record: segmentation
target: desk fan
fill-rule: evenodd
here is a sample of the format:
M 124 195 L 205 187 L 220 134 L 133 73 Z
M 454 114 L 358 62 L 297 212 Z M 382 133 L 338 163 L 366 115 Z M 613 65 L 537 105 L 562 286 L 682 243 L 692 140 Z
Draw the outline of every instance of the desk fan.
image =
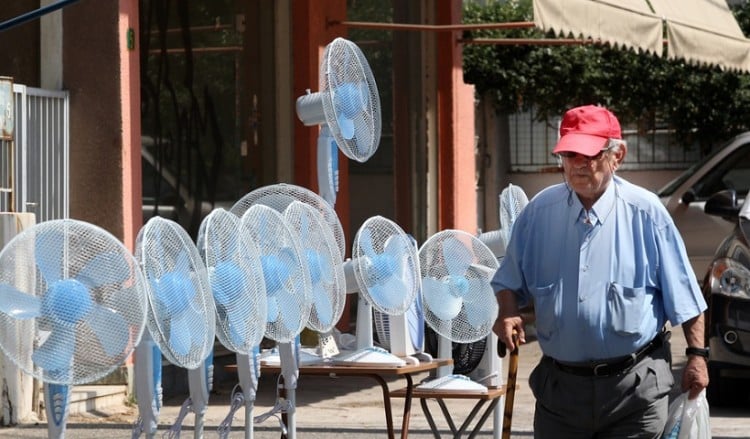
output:
M 70 385 L 92 382 L 109 374 L 125 361 L 141 338 L 146 320 L 146 293 L 148 287 L 132 255 L 114 236 L 99 227 L 76 220 L 65 219 L 43 222 L 26 229 L 12 239 L 0 253 L 0 348 L 19 368 L 43 382 L 49 437 L 64 437 Z
M 438 352 L 440 358 L 451 354 L 451 342 L 464 343 L 472 343 L 484 338 L 490 334 L 498 312 L 498 306 L 490 281 L 499 265 L 497 260 L 487 246 L 474 236 L 458 230 L 445 230 L 434 235 L 425 242 L 419 250 L 419 254 L 422 277 L 422 293 L 426 323 L 440 336 Z M 486 386 L 477 383 L 462 375 L 447 375 L 447 368 L 438 371 L 438 379 L 421 385 L 419 389 L 453 390 L 487 392 Z
M 221 431 L 229 432 L 234 412 L 241 406 L 245 406 L 245 429 L 246 437 L 252 437 L 253 427 L 253 411 L 259 372 L 255 366 L 257 361 L 254 352 L 262 340 L 265 330 L 267 311 L 266 290 L 258 247 L 247 234 L 240 233 L 240 219 L 235 215 L 221 208 L 216 208 L 201 223 L 197 241 L 198 249 L 208 269 L 208 277 L 216 307 L 216 317 L 217 337 L 224 346 L 237 354 L 238 374 L 242 391 L 232 395 L 232 409 L 222 425 Z
M 419 263 L 416 246 L 411 238 L 394 222 L 381 216 L 374 216 L 364 222 L 355 236 L 352 252 L 352 259 L 345 264 L 345 271 L 347 275 L 347 292 L 353 292 L 358 290 L 361 295 L 358 305 L 357 324 L 357 349 L 354 353 L 341 354 L 335 358 L 338 363 L 368 364 L 401 366 L 405 364 L 405 360 L 373 346 L 372 321 L 372 308 L 390 316 L 402 314 L 407 310 L 415 299 L 420 287 Z
M 203 367 L 205 361 L 212 351 L 216 324 L 214 304 L 206 268 L 195 245 L 185 230 L 174 221 L 159 217 L 152 217 L 142 228 L 137 236 L 135 255 L 150 285 L 149 306 L 147 325 L 151 337 L 168 361 L 176 366 L 188 369 L 190 393 L 176 422 L 171 431 L 178 436 L 181 422 L 189 408 L 195 413 L 195 437 L 203 437 L 203 417 L 208 399 L 208 378 Z M 154 388 L 155 382 L 153 375 L 147 373 L 153 368 L 161 368 L 153 356 L 153 349 L 143 349 L 136 361 L 136 389 L 142 424 L 147 436 L 154 435 L 156 428 L 156 413 L 155 397 L 160 390 Z
M 374 77 L 364 55 L 357 45 L 343 38 L 336 38 L 326 46 L 319 72 L 319 91 L 301 96 L 296 100 L 296 113 L 305 126 L 322 125 L 317 143 L 318 177 L 321 196 L 333 206 L 338 188 L 338 168 L 337 147 L 348 157 L 359 162 L 363 162 L 370 158 L 376 151 L 380 141 L 381 129 L 380 101 Z
M 286 411 L 287 415 L 289 437 L 293 437 L 296 431 L 295 416 L 295 392 L 298 375 L 296 353 L 293 347 L 294 340 L 300 333 L 308 320 L 312 307 L 310 274 L 295 233 L 291 231 L 282 214 L 270 207 L 262 204 L 254 204 L 247 209 L 241 219 L 241 233 L 246 234 L 252 238 L 260 250 L 260 256 L 267 296 L 267 317 L 265 329 L 265 336 L 279 343 L 281 371 L 284 379 L 284 388 L 288 390 L 285 406 L 279 403 L 268 413 L 257 418 L 261 421 L 280 411 Z
M 289 205 L 296 201 L 309 205 L 322 215 L 322 223 L 329 228 L 334 240 L 329 242 L 327 237 L 325 247 L 332 246 L 338 250 L 340 254 L 331 264 L 334 271 L 333 278 L 337 284 L 327 284 L 326 290 L 333 305 L 344 307 L 344 302 L 336 299 L 337 291 L 345 289 L 337 279 L 343 270 L 338 261 L 343 259 L 346 253 L 343 229 L 334 208 L 320 196 L 306 188 L 295 185 L 280 183 L 259 188 L 247 194 L 232 206 L 232 212 L 240 216 L 253 204 L 265 205 L 283 214 Z M 298 362 L 309 363 L 322 361 L 320 356 L 309 354 L 300 350 Z M 343 307 L 339 312 L 336 308 L 332 311 L 333 323 L 337 322 L 343 311 Z M 264 355 L 264 363 L 272 363 L 279 360 L 271 355 Z M 327 350 L 323 346 L 330 346 L 331 343 L 321 343 L 320 353 Z M 329 340 L 333 338 L 326 335 L 321 335 L 321 340 Z M 311 233 L 305 233 L 305 237 L 315 235 Z M 299 243 L 304 243 L 306 239 L 299 239 Z M 333 352 L 337 351 L 334 345 Z

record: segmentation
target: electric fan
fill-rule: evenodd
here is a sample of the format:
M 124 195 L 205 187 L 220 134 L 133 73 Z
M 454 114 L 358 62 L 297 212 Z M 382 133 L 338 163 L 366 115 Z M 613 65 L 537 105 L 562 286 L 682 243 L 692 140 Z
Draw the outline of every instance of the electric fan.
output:
M 373 348 L 372 321 L 372 307 L 390 316 L 402 315 L 412 304 L 420 288 L 419 265 L 416 246 L 409 236 L 395 223 L 381 216 L 374 216 L 365 221 L 356 234 L 352 251 L 352 259 L 345 264 L 348 292 L 359 291 L 361 297 L 358 304 L 357 325 L 357 348 L 355 352 L 341 354 L 334 359 L 339 363 L 373 364 L 401 366 L 405 364 L 405 360 L 384 350 Z
M 336 283 L 325 283 L 326 287 L 317 291 L 321 292 L 325 291 L 334 307 L 331 316 L 332 321 L 327 323 L 330 331 L 341 316 L 345 301 L 336 298 L 346 283 L 339 280 L 340 274 L 343 270 L 338 262 L 345 256 L 345 241 L 342 227 L 333 207 L 320 196 L 305 188 L 295 185 L 280 183 L 259 188 L 247 194 L 232 207 L 232 212 L 241 216 L 248 207 L 254 204 L 261 204 L 272 208 L 278 212 L 283 214 L 294 201 L 308 205 L 322 215 L 322 219 L 318 218 L 330 231 L 334 238 L 333 242 L 326 237 L 325 247 L 332 247 L 338 250 L 340 255 L 335 259 L 330 259 L 333 272 L 331 275 Z M 337 348 L 334 344 L 325 342 L 333 339 L 327 334 L 321 334 L 320 356 L 304 351 L 299 351 L 298 363 L 310 364 L 321 361 L 321 356 L 327 356 L 329 351 L 337 354 Z M 301 230 L 304 234 L 298 240 L 302 245 L 312 237 L 319 240 L 324 236 Z M 278 356 L 272 353 L 266 353 L 263 357 L 264 364 L 277 364 L 280 360 Z M 315 326 L 320 322 L 313 321 L 309 327 L 316 330 Z M 316 255 L 325 256 L 316 249 Z M 312 314 L 313 320 L 317 319 L 317 314 Z M 317 247 L 322 248 L 323 244 L 318 242 Z M 315 307 L 311 312 L 316 313 Z
M 448 354 L 451 348 L 451 342 L 464 343 L 477 342 L 490 334 L 498 312 L 498 306 L 490 281 L 499 265 L 495 257 L 486 245 L 470 234 L 457 230 L 445 230 L 434 235 L 425 242 L 419 250 L 419 254 L 422 277 L 422 293 L 426 322 L 440 337 L 438 355 L 442 357 Z M 419 388 L 447 391 L 453 390 L 487 392 L 487 387 L 475 382 L 462 375 L 447 375 L 447 369 L 438 370 L 438 379 L 424 384 Z
M 115 237 L 99 227 L 77 220 L 63 219 L 39 223 L 23 231 L 12 239 L 0 253 L 0 348 L 19 368 L 43 382 L 50 437 L 64 437 L 69 385 L 92 382 L 109 374 L 125 361 L 141 338 L 146 320 L 146 293 L 148 286 L 133 257 Z
M 503 241 L 505 248 L 509 244 L 512 231 L 515 220 L 529 201 L 527 196 L 521 187 L 510 184 L 500 193 L 500 201 L 499 212 L 502 236 Z
M 232 400 L 245 407 L 245 431 L 249 438 L 253 430 L 253 409 L 257 387 L 258 372 L 254 366 L 256 361 L 254 353 L 262 340 L 265 330 L 267 307 L 265 285 L 259 251 L 254 241 L 246 234 L 240 233 L 240 219 L 235 215 L 221 208 L 216 208 L 201 222 L 197 242 L 199 251 L 205 262 L 216 308 L 217 337 L 224 346 L 236 353 L 242 391 L 232 396 Z M 235 410 L 231 410 L 225 424 L 231 428 L 231 421 Z
M 361 162 L 368 160 L 376 151 L 380 141 L 381 127 L 380 101 L 374 77 L 364 55 L 357 45 L 343 38 L 336 38 L 326 46 L 319 72 L 319 91 L 301 96 L 297 99 L 296 106 L 297 115 L 305 126 L 322 125 L 318 140 L 318 179 L 322 197 L 334 205 L 337 186 L 337 156 L 336 145 L 348 158 Z
M 241 219 L 241 233 L 246 234 L 254 240 L 260 251 L 260 256 L 267 296 L 267 315 L 265 336 L 277 342 L 279 346 L 281 370 L 287 395 L 286 405 L 277 404 L 271 412 L 286 410 L 290 438 L 296 433 L 295 416 L 295 392 L 298 375 L 296 355 L 293 345 L 295 339 L 303 329 L 311 313 L 312 301 L 310 273 L 294 232 L 290 229 L 282 214 L 270 207 L 262 204 L 254 204 L 247 209 Z M 264 420 L 269 414 L 258 417 Z
M 175 222 L 161 217 L 153 217 L 142 227 L 136 239 L 135 255 L 151 287 L 149 291 L 149 309 L 147 325 L 151 337 L 168 361 L 176 366 L 188 369 L 190 393 L 176 422 L 172 429 L 179 432 L 180 422 L 190 408 L 195 414 L 195 437 L 202 437 L 203 418 L 208 398 L 208 377 L 202 365 L 212 352 L 216 327 L 215 308 L 206 268 L 195 245 L 185 230 Z M 146 373 L 151 367 L 156 366 L 155 359 L 150 357 L 153 350 L 143 349 L 143 356 L 136 359 L 136 387 L 142 426 L 148 436 L 153 435 L 156 429 L 154 399 L 159 390 L 153 388 L 154 378 Z

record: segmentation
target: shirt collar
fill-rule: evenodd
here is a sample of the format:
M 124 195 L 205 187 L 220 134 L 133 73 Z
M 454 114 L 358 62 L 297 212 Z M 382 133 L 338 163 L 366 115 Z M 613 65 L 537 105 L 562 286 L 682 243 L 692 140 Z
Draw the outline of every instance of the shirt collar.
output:
M 579 200 L 575 197 L 576 201 L 581 207 L 579 212 L 578 221 L 595 225 L 604 223 L 613 209 L 616 197 L 616 191 L 615 187 L 616 183 L 613 177 L 604 193 L 602 195 L 594 204 L 589 212 L 584 209 Z

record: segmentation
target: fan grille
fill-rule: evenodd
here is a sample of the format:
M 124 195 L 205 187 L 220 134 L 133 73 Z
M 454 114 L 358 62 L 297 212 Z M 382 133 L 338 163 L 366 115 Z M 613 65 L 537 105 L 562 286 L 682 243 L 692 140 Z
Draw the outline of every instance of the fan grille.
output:
M 507 247 L 509 242 L 515 220 L 523 209 L 528 203 L 528 199 L 524 191 L 518 186 L 511 184 L 500 193 L 500 204 L 499 211 L 501 226 L 501 232 L 504 245 Z
M 7 356 L 25 372 L 45 382 L 70 385 L 87 383 L 108 375 L 127 358 L 141 338 L 145 322 L 147 285 L 132 255 L 114 236 L 99 227 L 80 221 L 67 219 L 47 221 L 28 228 L 10 241 L 0 253 L 0 346 Z
M 454 342 L 465 343 L 474 342 L 490 334 L 499 309 L 490 283 L 490 279 L 498 267 L 498 262 L 487 246 L 470 234 L 456 230 L 445 230 L 434 235 L 423 244 L 419 251 L 419 256 L 422 273 L 422 294 L 425 313 L 425 320 L 434 331 Z
M 217 336 L 223 345 L 234 352 L 247 355 L 261 342 L 264 335 L 267 310 L 265 286 L 259 250 L 254 241 L 246 234 L 240 233 L 240 220 L 236 215 L 218 207 L 202 221 L 198 237 L 199 250 L 205 261 L 216 307 Z
M 343 262 L 332 233 L 324 224 L 324 220 L 321 214 L 311 206 L 295 200 L 285 210 L 284 217 L 291 230 L 298 238 L 311 278 L 312 301 L 313 305 L 307 327 L 323 333 L 330 331 L 343 313 L 346 291 L 346 283 L 343 266 Z
M 381 117 L 380 102 L 374 77 L 364 55 L 357 45 L 343 38 L 337 38 L 326 46 L 320 69 L 320 90 L 324 92 L 322 103 L 328 125 L 341 151 L 349 158 L 363 163 L 375 153 L 379 144 L 381 132 Z
M 241 233 L 247 233 L 259 247 L 261 257 L 267 294 L 268 311 L 265 335 L 269 338 L 280 343 L 289 343 L 303 330 L 311 311 L 311 282 L 309 273 L 302 261 L 301 251 L 292 232 L 279 212 L 268 206 L 255 203 L 244 213 L 241 220 Z
M 397 224 L 390 220 L 380 216 L 374 216 L 365 221 L 358 231 L 352 251 L 352 262 L 360 294 L 379 311 L 392 315 L 404 313 L 415 299 L 420 287 L 419 263 L 415 244 Z
M 342 226 L 333 207 L 321 197 L 308 189 L 295 185 L 280 183 L 259 188 L 247 194 L 235 203 L 230 210 L 238 217 L 242 217 L 249 207 L 255 204 L 267 205 L 282 214 L 287 206 L 296 200 L 312 206 L 322 214 L 325 222 L 330 228 L 335 238 L 342 259 L 346 256 L 346 242 Z
M 152 217 L 139 232 L 136 242 L 136 255 L 150 284 L 149 302 L 150 306 L 147 323 L 151 336 L 169 362 L 183 368 L 193 369 L 201 365 L 213 348 L 216 326 L 214 305 L 205 265 L 201 259 L 197 249 L 187 232 L 174 221 L 158 217 Z

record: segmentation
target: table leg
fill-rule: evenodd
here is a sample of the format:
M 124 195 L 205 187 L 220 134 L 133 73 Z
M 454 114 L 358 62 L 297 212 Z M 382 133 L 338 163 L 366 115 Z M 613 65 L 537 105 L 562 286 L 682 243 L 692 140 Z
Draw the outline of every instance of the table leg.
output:
M 387 427 L 388 435 L 389 439 L 395 439 L 394 427 L 393 423 L 391 403 L 390 398 L 389 391 L 387 383 L 384 378 L 376 374 L 371 374 L 373 375 L 368 375 L 379 383 L 383 392 L 384 405 Z
M 411 374 L 408 373 L 403 376 L 406 378 L 407 384 L 405 396 L 404 401 L 404 411 L 402 421 L 401 439 L 405 439 L 408 437 L 408 433 L 410 420 L 410 415 L 412 399 L 413 391 L 413 380 Z
M 426 419 L 428 422 L 435 438 L 436 439 L 440 439 L 439 432 L 428 405 L 426 398 L 420 398 L 420 404 Z

